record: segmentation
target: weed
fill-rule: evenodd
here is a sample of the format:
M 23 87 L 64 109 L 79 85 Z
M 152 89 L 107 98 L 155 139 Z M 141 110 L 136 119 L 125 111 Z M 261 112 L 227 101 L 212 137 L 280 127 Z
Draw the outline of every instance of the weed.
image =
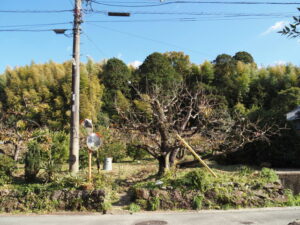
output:
M 132 203 L 131 203 L 128 208 L 129 210 L 129 211 L 134 212 L 138 212 L 142 209 L 141 208 L 138 204 Z
M 271 183 L 275 182 L 279 180 L 279 178 L 275 171 L 271 169 L 267 168 L 263 168 L 260 173 L 261 178 L 263 178 L 266 182 Z
M 287 198 L 287 202 L 284 204 L 287 206 L 300 206 L 300 194 L 294 196 L 291 190 L 290 189 L 286 189 L 285 191 L 285 195 Z
M 103 202 L 102 202 L 100 206 L 101 210 L 105 213 L 110 209 L 112 208 L 112 205 L 110 201 L 105 201 Z
M 251 175 L 254 171 L 250 168 L 246 166 L 241 166 L 239 171 L 239 175 L 242 176 L 246 176 Z
M 202 208 L 202 204 L 204 197 L 203 195 L 198 195 L 194 197 L 193 202 L 193 208 L 197 210 L 201 209 Z
M 159 209 L 160 207 L 160 198 L 158 197 L 154 197 L 150 199 L 149 202 L 149 208 L 151 211 L 155 211 Z
M 147 207 L 148 201 L 143 199 L 138 199 L 136 200 L 136 204 L 137 204 L 143 209 L 147 209 Z

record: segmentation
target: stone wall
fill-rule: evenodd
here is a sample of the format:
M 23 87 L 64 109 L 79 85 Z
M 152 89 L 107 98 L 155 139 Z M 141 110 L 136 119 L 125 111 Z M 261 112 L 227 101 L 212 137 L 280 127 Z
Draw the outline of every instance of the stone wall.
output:
M 4 190 L 0 190 L 0 212 L 24 212 L 47 211 L 66 211 L 70 210 L 75 211 L 103 211 L 103 204 L 105 196 L 105 192 L 102 190 L 95 190 L 91 191 L 83 190 L 65 190 L 43 191 L 38 192 L 30 191 Z
M 294 194 L 299 194 L 300 192 L 300 171 L 277 171 L 277 173 L 279 177 L 284 188 L 287 188 L 292 190 Z

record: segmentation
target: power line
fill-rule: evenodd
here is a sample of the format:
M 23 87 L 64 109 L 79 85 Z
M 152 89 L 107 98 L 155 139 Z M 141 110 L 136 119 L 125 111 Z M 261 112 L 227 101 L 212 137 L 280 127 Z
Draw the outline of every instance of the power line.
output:
M 36 14 L 41 13 L 60 13 L 71 12 L 74 10 L 0 10 L 0 13 L 38 13 Z
M 181 22 L 190 21 L 195 21 L 198 19 L 194 18 L 165 18 L 163 19 L 150 19 L 132 20 L 101 20 L 87 21 L 84 22 L 88 23 L 104 23 L 108 22 L 119 23 L 123 23 L 140 22 L 178 22 L 183 21 Z
M 88 20 L 84 22 L 89 23 L 129 23 L 150 22 L 186 22 L 207 21 L 229 20 L 234 20 L 235 18 L 239 18 L 239 20 L 258 19 L 265 19 L 265 17 L 272 18 L 276 18 L 289 17 L 291 16 L 281 16 L 274 14 L 267 15 L 263 14 L 262 15 L 258 14 L 230 14 L 221 16 L 213 17 L 207 16 L 204 14 L 205 16 L 198 18 L 192 17 L 172 18 L 150 19 L 142 19 L 136 20 L 138 19 L 126 20 Z M 12 28 L 31 27 L 29 28 L 48 26 L 65 25 L 72 24 L 72 22 L 64 22 L 60 23 L 56 23 L 38 24 L 31 24 L 9 25 L 1 25 L 0 28 Z M 24 31 L 24 29 L 16 29 L 16 31 Z M 14 29 L 10 29 L 8 30 L 4 30 L 7 31 L 14 31 Z M 215 15 L 221 15 L 219 14 L 212 14 Z M 46 29 L 46 31 L 50 30 L 51 29 Z M 34 30 L 28 30 L 31 31 L 36 31 Z M 83 34 L 87 35 L 86 33 Z
M 214 13 L 202 12 L 174 12 L 158 11 L 160 12 L 154 11 L 129 11 L 127 12 L 131 14 L 150 15 L 180 15 L 207 16 L 252 16 L 266 16 L 264 17 L 273 16 L 285 16 L 283 15 L 289 16 L 293 16 L 294 14 L 294 12 L 279 13 L 230 13 L 218 12 Z M 108 11 L 98 10 L 92 10 L 94 11 L 90 11 L 90 13 L 95 13 L 108 14 Z
M 209 56 L 211 56 L 206 53 L 201 52 L 194 50 L 185 48 L 181 46 L 166 42 L 158 40 L 157 40 L 147 37 L 135 34 L 127 32 L 121 31 L 114 29 L 98 25 L 94 24 L 89 24 L 87 25 L 91 25 L 104 29 L 119 33 L 123 34 L 137 38 L 154 42 L 161 44 L 170 46 L 187 50 L 187 51 L 194 52 L 201 55 Z
M 57 23 L 41 24 L 29 24 L 13 25 L 1 25 L 0 28 L 18 27 L 35 27 L 50 26 L 61 25 L 72 24 L 72 22 L 65 22 L 63 23 Z
M 53 29 L 0 29 L 0 32 L 45 32 L 54 31 Z M 67 30 L 73 30 L 71 29 L 64 29 Z
M 102 55 L 105 57 L 107 56 L 107 54 L 101 50 L 95 42 L 84 32 L 81 33 L 86 36 L 87 40 L 89 40 L 101 54 Z
M 177 18 L 159 19 L 155 19 L 135 20 L 108 20 L 88 21 L 84 21 L 87 23 L 130 23 L 149 22 L 184 22 L 211 21 L 218 21 L 237 20 L 237 19 L 238 18 L 238 20 L 256 20 L 265 19 L 264 17 L 234 17 L 229 16 L 227 17 L 212 17 L 192 18 Z M 269 18 L 274 18 L 272 19 L 279 18 L 284 18 L 281 16 L 282 17 L 277 16 L 267 17 Z M 289 18 L 289 16 L 284 16 L 287 18 Z
M 95 0 L 91 0 L 93 3 L 106 6 L 119 7 L 155 7 L 167 5 L 176 4 L 218 4 L 237 5 L 299 5 L 300 3 L 300 2 L 262 2 L 254 1 L 250 2 L 242 1 L 228 1 L 230 2 L 224 1 L 173 1 L 163 2 L 158 4 L 138 5 L 113 4 L 104 2 L 97 1 Z

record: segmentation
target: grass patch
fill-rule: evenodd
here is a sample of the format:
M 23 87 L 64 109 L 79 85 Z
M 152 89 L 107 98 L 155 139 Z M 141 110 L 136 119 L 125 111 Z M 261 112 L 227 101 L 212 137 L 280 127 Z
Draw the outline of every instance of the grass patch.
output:
M 216 171 L 217 177 L 212 176 L 206 169 L 202 168 L 188 170 L 190 171 L 177 172 L 176 175 L 172 174 L 168 174 L 158 182 L 154 181 L 141 182 L 133 187 L 136 189 L 143 189 L 143 192 L 147 192 L 146 196 L 151 196 L 147 199 L 150 211 L 158 209 L 158 200 L 154 201 L 157 197 L 163 196 L 168 199 L 168 203 L 164 204 L 163 199 L 160 199 L 160 205 L 166 205 L 166 207 L 174 208 L 205 209 L 227 209 L 234 208 L 257 207 L 282 206 L 291 206 L 300 205 L 300 197 L 292 195 L 289 191 L 285 192 L 280 184 L 279 179 L 274 170 L 264 168 L 260 171 L 256 171 L 250 168 L 242 166 L 234 172 Z M 169 197 L 164 196 L 169 195 Z

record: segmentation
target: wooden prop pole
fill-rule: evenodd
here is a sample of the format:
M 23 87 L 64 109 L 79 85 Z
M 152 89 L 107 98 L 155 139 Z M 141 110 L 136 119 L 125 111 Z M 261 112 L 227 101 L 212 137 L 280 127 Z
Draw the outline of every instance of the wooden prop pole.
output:
M 88 151 L 88 160 L 89 164 L 88 171 L 88 180 L 90 184 L 92 181 L 92 151 Z
M 176 136 L 181 143 L 194 155 L 205 168 L 207 168 L 210 173 L 215 177 L 217 177 L 217 176 L 210 168 L 200 157 L 192 148 L 184 139 L 177 134 L 176 135 Z

